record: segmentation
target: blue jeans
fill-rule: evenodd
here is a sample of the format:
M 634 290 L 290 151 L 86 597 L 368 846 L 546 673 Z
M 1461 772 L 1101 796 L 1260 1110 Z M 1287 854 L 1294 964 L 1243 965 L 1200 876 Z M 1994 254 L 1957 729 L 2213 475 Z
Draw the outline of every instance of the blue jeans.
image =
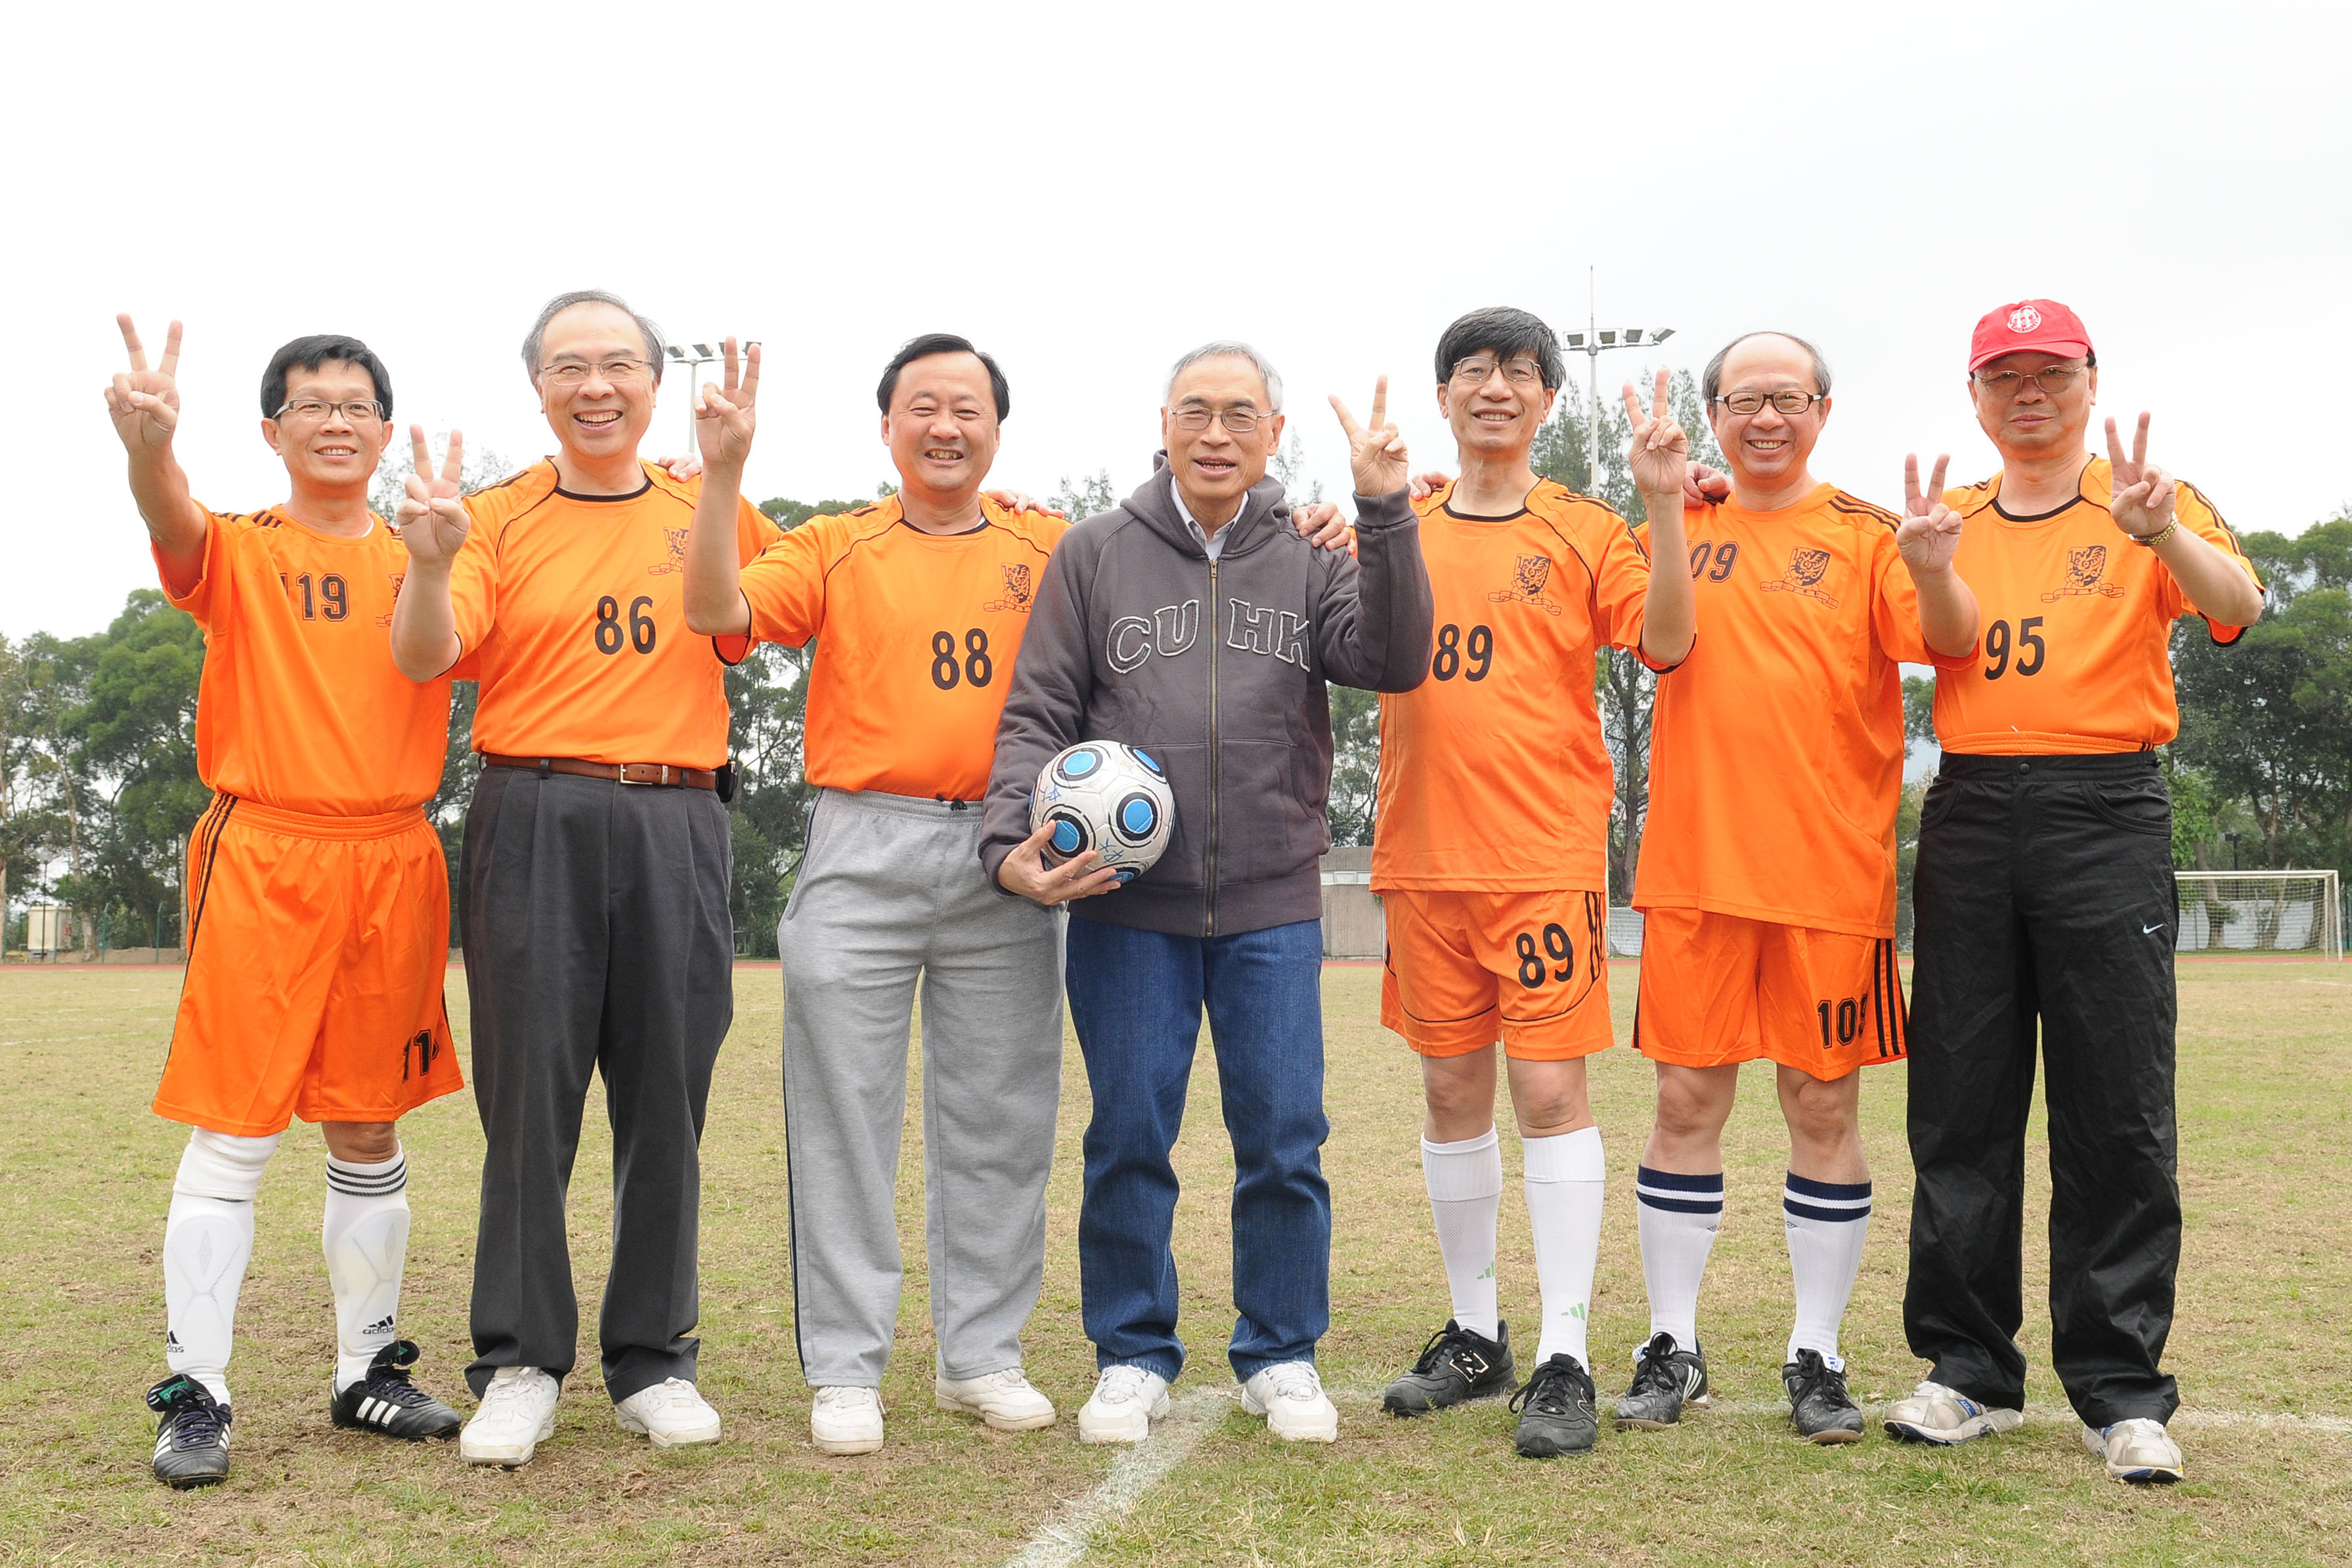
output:
M 1173 1382 L 1186 1355 L 1176 1331 L 1179 1285 L 1170 1240 L 1180 1186 L 1169 1157 L 1180 1131 L 1203 1007 L 1209 1018 L 1225 1121 L 1237 1164 L 1232 1210 L 1235 1318 L 1228 1356 L 1241 1381 L 1273 1364 L 1314 1359 L 1315 1345 L 1328 1326 L 1329 1194 L 1318 1157 L 1329 1127 L 1322 1108 L 1323 1042 L 1319 991 L 1322 931 L 1316 920 L 1212 939 L 1181 937 L 1098 922 L 1075 914 L 1068 925 L 1066 973 L 1068 1001 L 1088 1076 L 1094 1108 L 1084 1142 L 1084 1189 L 1078 1231 L 1084 1325 L 1100 1365 L 1138 1364 Z

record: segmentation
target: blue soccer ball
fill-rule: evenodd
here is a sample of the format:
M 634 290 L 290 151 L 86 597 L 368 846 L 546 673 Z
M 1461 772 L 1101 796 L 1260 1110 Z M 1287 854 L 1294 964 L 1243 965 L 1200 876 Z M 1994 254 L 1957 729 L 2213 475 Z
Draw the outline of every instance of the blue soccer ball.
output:
M 1031 802 L 1032 832 L 1052 825 L 1045 853 L 1048 864 L 1059 864 L 1093 849 L 1124 884 L 1151 867 L 1164 851 L 1172 833 L 1175 812 L 1173 791 L 1160 765 L 1148 752 L 1117 742 L 1089 741 L 1066 748 L 1042 769 Z

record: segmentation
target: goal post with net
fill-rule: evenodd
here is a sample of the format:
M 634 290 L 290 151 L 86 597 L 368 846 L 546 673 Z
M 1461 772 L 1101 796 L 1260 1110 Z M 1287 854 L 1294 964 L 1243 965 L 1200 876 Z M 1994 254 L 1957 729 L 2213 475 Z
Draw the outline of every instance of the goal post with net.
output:
M 2343 958 L 2342 911 L 2338 872 L 2335 868 L 2274 871 L 2177 871 L 2179 925 L 2176 952 L 2305 954 L 2338 962 Z

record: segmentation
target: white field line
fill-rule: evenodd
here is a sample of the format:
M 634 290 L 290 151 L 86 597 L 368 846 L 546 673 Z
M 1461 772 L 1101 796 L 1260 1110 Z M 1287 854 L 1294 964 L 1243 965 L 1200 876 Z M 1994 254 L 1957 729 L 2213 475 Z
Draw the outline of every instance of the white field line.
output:
M 1071 1568 L 1084 1560 L 1092 1535 L 1105 1524 L 1125 1517 L 1139 1499 L 1187 1457 L 1207 1429 L 1213 1415 L 1234 1403 L 1232 1395 L 1214 1388 L 1197 1388 L 1176 1398 L 1170 1415 L 1156 1425 L 1150 1438 L 1121 1452 L 1102 1482 L 1043 1524 L 1004 1568 Z

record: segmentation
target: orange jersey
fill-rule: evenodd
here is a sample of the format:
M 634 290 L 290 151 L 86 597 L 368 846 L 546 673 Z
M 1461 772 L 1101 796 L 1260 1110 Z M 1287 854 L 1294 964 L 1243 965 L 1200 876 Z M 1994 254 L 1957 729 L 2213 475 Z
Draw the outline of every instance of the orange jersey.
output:
M 1979 668 L 1961 677 L 1937 679 L 1933 713 L 1938 741 L 1945 749 L 1965 754 L 2050 754 L 2132 752 L 2165 744 L 2178 734 L 2178 713 L 2168 647 L 2173 621 L 2198 610 L 2153 550 L 2137 545 L 2116 528 L 2107 510 L 2114 488 L 2108 459 L 2093 457 L 2082 474 L 2078 499 L 2053 514 L 2014 519 L 2000 508 L 2000 475 L 1945 498 L 1968 519 L 1956 558 L 1956 569 L 1976 592 L 1982 612 L 1984 657 Z M 2235 559 L 2260 583 L 2233 534 L 2202 494 L 2180 482 L 2176 507 L 2177 522 Z M 2217 643 L 2234 643 L 2244 628 L 2214 625 L 2209 630 Z
M 1450 510 L 1451 485 L 1415 504 L 1437 626 L 1430 679 L 1411 692 L 1381 697 L 1381 755 L 1371 884 L 1375 889 L 1500 892 L 1606 889 L 1606 837 L 1615 778 L 1593 696 L 1598 647 L 1639 647 L 1649 578 L 1648 555 L 1619 513 L 1544 479 L 1516 515 L 1500 519 L 1463 518 Z
M 421 684 L 405 680 L 392 661 L 387 627 L 409 558 L 395 531 L 379 518 L 362 539 L 320 534 L 275 507 L 252 515 L 209 514 L 200 578 L 184 595 L 164 583 L 168 601 L 190 614 L 205 632 L 206 652 L 198 700 L 196 739 L 199 776 L 216 792 L 315 816 L 367 816 L 417 807 L 436 794 L 448 740 L 450 677 Z
M 1964 668 L 1975 659 L 1934 655 L 1920 632 L 1916 587 L 1895 546 L 1895 516 L 1823 483 L 1793 507 L 1760 513 L 1727 503 L 1685 510 L 1685 526 L 1697 601 L 1696 641 L 1687 660 L 1661 678 L 1654 713 L 1649 807 L 1636 877 L 1636 908 L 1685 908 L 1872 938 L 1892 936 L 1895 900 L 1895 828 L 1906 750 L 1900 663 Z
M 905 523 L 896 497 L 850 513 L 814 517 L 777 540 L 742 571 L 742 586 L 756 638 L 793 647 L 817 638 L 804 729 L 805 774 L 810 783 L 844 790 L 976 802 L 986 794 L 998 721 L 1036 587 L 1066 521 L 1038 511 L 1010 512 L 982 500 L 983 524 L 956 535 L 931 535 Z
M 684 552 L 699 488 L 647 463 L 646 488 L 630 496 L 594 498 L 562 491 L 552 462 L 544 461 L 465 499 L 473 528 L 450 573 L 457 628 L 467 656 L 478 658 L 480 688 L 471 739 L 475 751 L 494 754 L 716 768 L 728 759 L 730 726 L 723 670 L 746 647 L 741 638 L 712 639 L 688 632 L 683 612 Z M 747 563 L 779 534 L 773 523 L 746 501 L 738 513 L 739 557 Z

